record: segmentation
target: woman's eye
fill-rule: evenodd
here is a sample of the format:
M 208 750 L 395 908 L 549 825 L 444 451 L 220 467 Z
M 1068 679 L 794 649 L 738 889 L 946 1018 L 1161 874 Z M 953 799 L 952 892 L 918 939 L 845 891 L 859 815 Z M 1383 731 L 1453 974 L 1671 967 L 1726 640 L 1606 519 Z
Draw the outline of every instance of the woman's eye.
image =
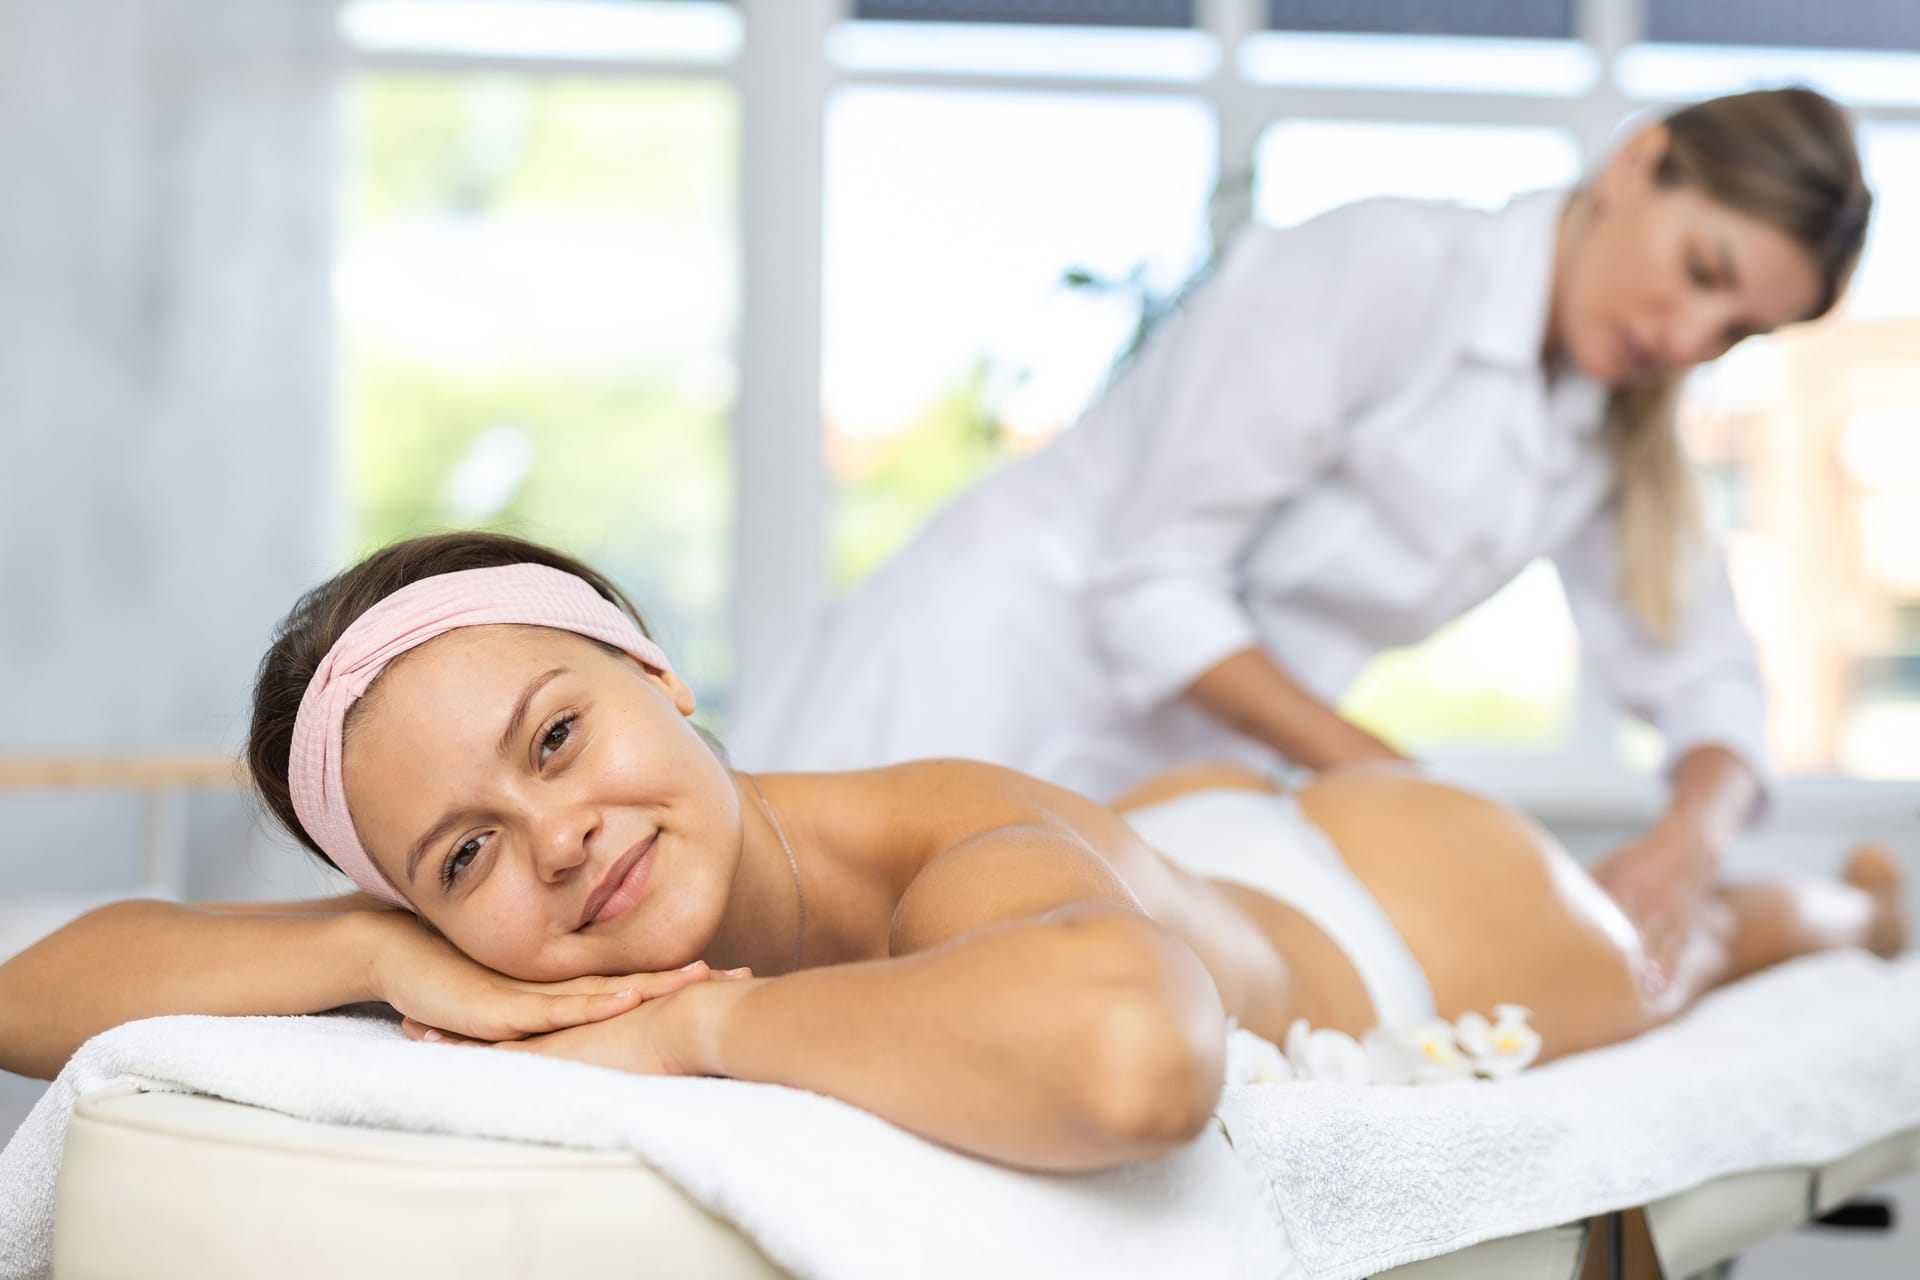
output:
M 449 856 L 443 865 L 442 874 L 443 886 L 450 887 L 458 877 L 478 856 L 486 837 L 473 837 L 457 847 Z
M 542 734 L 539 745 L 543 763 L 554 752 L 564 746 L 571 734 L 576 715 L 570 713 L 551 724 Z
M 1713 279 L 1711 273 L 1699 259 L 1689 256 L 1686 262 L 1686 268 L 1689 278 L 1694 284 L 1703 288 L 1710 288 L 1713 284 Z

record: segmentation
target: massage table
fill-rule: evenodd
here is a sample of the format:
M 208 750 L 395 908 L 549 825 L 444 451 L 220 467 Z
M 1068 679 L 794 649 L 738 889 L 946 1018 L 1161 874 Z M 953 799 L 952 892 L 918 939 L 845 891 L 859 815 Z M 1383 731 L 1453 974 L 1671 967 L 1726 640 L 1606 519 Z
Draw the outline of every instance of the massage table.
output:
M 574 1150 L 529 1144 L 320 1124 L 205 1096 L 148 1092 L 122 1084 L 86 1097 L 75 1109 L 56 1201 L 55 1280 L 215 1280 L 271 1274 L 280 1280 L 375 1274 L 459 1275 L 474 1278 L 550 1276 L 588 1280 L 694 1275 L 709 1280 L 773 1280 L 784 1275 L 752 1244 L 630 1153 Z M 1765 1170 L 1718 1178 L 1645 1207 L 1665 1274 L 1674 1280 L 1703 1273 L 1766 1237 L 1836 1210 L 1867 1187 L 1920 1167 L 1920 1128 L 1892 1136 L 1820 1167 Z M 1575 1280 L 1590 1240 L 1611 1225 L 1600 1217 L 1481 1244 L 1379 1273 L 1384 1280 Z M 1226 1142 L 1217 1129 L 1202 1141 Z
M 723 1110 L 688 1113 L 648 1141 L 686 1174 L 725 1164 L 749 1128 L 730 1124 L 740 1102 L 881 1156 L 853 1200 L 801 1208 L 858 1256 L 896 1191 L 927 1196 L 911 1177 L 989 1190 L 995 1177 L 826 1100 L 762 1098 L 766 1086 L 578 1076 L 583 1094 L 612 1087 L 603 1101 L 575 1100 L 571 1146 L 535 1125 L 503 1122 L 486 1137 L 452 1136 L 410 1118 L 430 1110 L 450 1074 L 435 1055 L 477 1051 L 404 1044 L 388 1022 L 351 1023 L 362 1039 L 341 1039 L 329 1019 L 163 1019 L 112 1030 L 82 1050 L 63 1078 L 70 1113 L 56 1115 L 0 1181 L 42 1169 L 40 1200 L 0 1184 L 0 1233 L 39 1240 L 18 1257 L 50 1256 L 56 1280 L 149 1280 L 414 1274 L 508 1277 L 695 1276 L 723 1280 L 785 1276 L 758 1243 L 631 1149 L 592 1149 L 602 1127 L 659 1128 L 659 1099 L 706 1101 L 706 1084 L 729 1090 Z M 1720 1169 L 1695 1178 L 1663 1171 L 1658 1196 L 1603 1193 L 1577 1215 L 1536 1215 L 1531 1230 L 1479 1231 L 1465 1248 L 1403 1248 L 1401 1265 L 1356 1268 L 1365 1243 L 1315 1251 L 1344 1212 L 1292 1187 L 1291 1248 L 1268 1249 L 1238 1273 L 1298 1277 L 1375 1275 L 1400 1280 L 1574 1280 L 1590 1250 L 1617 1243 L 1622 1211 L 1642 1209 L 1655 1252 L 1671 1280 L 1706 1274 L 1763 1238 L 1835 1212 L 1868 1187 L 1920 1167 L 1920 959 L 1884 968 L 1865 956 L 1816 957 L 1717 995 L 1676 1028 L 1531 1073 L 1489 1092 L 1383 1091 L 1383 1131 L 1420 1112 L 1449 1126 L 1441 1165 L 1406 1172 L 1428 1181 L 1510 1111 L 1530 1125 L 1563 1120 L 1556 1148 L 1581 1153 L 1586 1108 L 1520 1107 L 1536 1077 L 1615 1091 L 1633 1113 L 1650 1114 L 1632 1086 L 1642 1062 L 1684 1072 L 1725 1046 L 1741 1080 L 1774 1074 L 1770 1097 L 1719 1129 L 1730 1140 L 1779 1114 L 1810 1114 L 1807 1093 L 1881 1100 L 1866 1119 L 1835 1102 L 1823 1122 L 1854 1127 L 1773 1146 L 1818 1157 L 1755 1162 L 1753 1145 L 1729 1142 Z M 1349 1139 L 1344 1100 L 1325 1110 L 1283 1106 L 1278 1136 L 1249 1122 L 1245 1090 L 1186 1154 L 1211 1157 L 1211 1182 L 1181 1174 L 1219 1200 L 1221 1166 L 1257 1189 L 1231 1206 L 1284 1201 L 1277 1172 L 1347 1144 L 1378 1166 L 1393 1148 Z M 316 1100 L 292 1091 L 283 1110 L 226 1099 L 274 1103 L 271 1092 L 234 1065 L 266 1034 L 295 1037 L 294 1062 L 334 1058 L 319 1076 L 348 1083 L 350 1124 L 288 1115 Z M 1813 1051 L 1775 1053 L 1765 1038 L 1742 1043 L 1739 1028 L 1772 1020 L 1762 995 L 1804 1012 L 1809 1043 L 1873 1045 L 1866 1062 L 1825 1064 Z M 231 779 L 222 765 L 201 761 L 130 779 L 158 797 Z M 545 1078 L 508 1078 L 543 1065 L 516 1055 L 455 1060 L 540 1100 Z M 980 1230 L 1015 1221 L 1014 1205 L 1045 1200 L 1025 1226 L 1045 1230 L 1051 1188 L 1021 1185 Z M 708 1181 L 706 1203 L 785 1200 L 793 1181 L 731 1188 Z M 129 786 L 119 768 L 33 778 L 38 785 Z M 1868 1017 L 1820 993 L 1884 986 Z M 1714 1080 L 1668 1121 L 1720 1105 Z M 887 1274 L 920 1274 L 896 1233 Z M 1393 1217 L 1355 1196 L 1363 1234 Z M 161 884 L 178 874 L 169 849 L 150 859 Z M 45 1142 L 64 1133 L 64 1152 L 47 1158 Z M 1626 1173 L 1659 1163 L 1627 1155 Z M 1599 1166 L 1571 1158 L 1579 1181 Z M 1028 1257 L 1020 1237 L 1001 1256 Z M 957 1217 L 934 1208 L 923 1224 Z M 1622 1124 L 1603 1112 L 1590 1127 Z

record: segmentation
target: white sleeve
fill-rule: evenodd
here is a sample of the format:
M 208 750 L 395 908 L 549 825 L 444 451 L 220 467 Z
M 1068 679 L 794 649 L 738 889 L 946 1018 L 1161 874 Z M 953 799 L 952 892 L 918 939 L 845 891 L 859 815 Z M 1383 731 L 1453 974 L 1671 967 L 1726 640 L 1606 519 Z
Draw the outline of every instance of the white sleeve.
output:
M 1664 644 L 1643 626 L 1619 595 L 1618 527 L 1615 508 L 1608 506 L 1554 558 L 1589 664 L 1617 701 L 1661 731 L 1669 772 L 1692 748 L 1720 744 L 1745 760 L 1760 782 L 1763 798 L 1754 815 L 1763 812 L 1773 779 L 1766 741 L 1766 701 L 1752 640 L 1740 618 L 1722 557 L 1716 550 L 1697 575 L 1674 641 Z
M 1219 660 L 1256 643 L 1256 632 L 1239 593 L 1239 558 L 1279 504 L 1308 486 L 1336 460 L 1343 422 L 1410 373 L 1419 350 L 1436 339 L 1435 311 L 1443 301 L 1449 248 L 1433 212 L 1405 202 L 1374 201 L 1351 205 L 1289 230 L 1248 229 L 1214 278 L 1150 344 L 1112 392 L 1133 397 L 1125 411 L 1144 416 L 1144 440 L 1111 516 L 1092 569 L 1089 605 L 1094 630 L 1124 705 L 1140 712 L 1178 694 Z

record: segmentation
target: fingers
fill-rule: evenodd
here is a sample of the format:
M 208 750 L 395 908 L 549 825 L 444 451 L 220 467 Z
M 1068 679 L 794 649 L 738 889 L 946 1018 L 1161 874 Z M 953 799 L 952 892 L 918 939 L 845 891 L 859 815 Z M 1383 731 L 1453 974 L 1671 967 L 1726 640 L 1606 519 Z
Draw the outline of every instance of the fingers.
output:
M 540 1034 L 588 1023 L 603 1021 L 629 1011 L 649 999 L 668 993 L 662 990 L 645 995 L 635 986 L 614 993 L 546 996 L 530 994 L 514 1012 L 512 1031 L 497 1038 L 505 1040 Z
M 1667 899 L 1654 905 L 1643 930 L 1648 964 L 1648 991 L 1653 994 L 1660 994 L 1673 984 L 1686 952 L 1701 924 L 1701 903 L 1691 899 Z
M 710 971 L 704 961 L 697 960 L 679 969 L 665 972 L 633 974 L 621 979 L 609 979 L 618 983 L 621 989 L 637 996 L 633 1003 L 658 998 L 708 978 Z
M 507 1039 L 496 1041 L 480 1038 L 470 1038 L 422 1023 L 407 1016 L 402 1023 L 403 1033 L 411 1040 L 424 1043 L 443 1044 L 465 1047 L 499 1048 L 524 1050 L 536 1047 L 541 1042 L 530 1039 Z
M 525 998 L 531 1002 L 515 1013 L 512 1030 L 498 1039 L 516 1039 L 616 1017 L 649 1000 L 662 998 L 686 987 L 706 980 L 734 980 L 752 976 L 747 968 L 714 972 L 699 960 L 681 969 L 660 973 L 637 974 L 623 979 L 607 979 L 625 984 L 618 991 L 552 995 L 528 993 Z
M 522 982 L 517 984 L 521 990 L 544 995 L 614 994 L 628 989 L 664 993 L 692 981 L 704 980 L 709 972 L 703 960 L 695 960 L 677 970 L 640 972 L 621 975 L 591 975 L 554 982 Z
M 437 1030 L 441 1038 L 490 1043 L 514 1041 L 572 1027 L 608 1020 L 697 983 L 751 977 L 748 968 L 713 972 L 703 961 L 695 961 L 678 970 L 618 976 L 592 976 L 550 984 L 515 982 L 491 984 L 473 993 L 472 1002 L 444 1000 L 399 1004 L 410 1025 Z M 409 1030 L 414 1039 L 428 1039 Z
M 1631 881 L 1609 884 L 1603 881 L 1602 886 L 1614 900 L 1640 939 L 1641 951 L 1637 977 L 1643 992 L 1649 996 L 1658 996 L 1668 986 L 1675 946 L 1670 925 L 1670 910 L 1658 897 L 1639 893 Z
M 702 960 L 695 960 L 677 970 L 646 972 L 609 976 L 595 975 L 552 983 L 518 983 L 519 989 L 541 995 L 566 995 L 617 994 L 630 990 L 639 993 L 641 999 L 658 998 L 698 981 L 751 977 L 751 969 L 744 967 L 727 970 L 713 970 Z
M 1677 949 L 1670 935 L 1649 932 L 1641 976 L 1643 988 L 1648 995 L 1657 996 L 1665 992 L 1671 983 Z
M 402 1023 L 403 1033 L 411 1040 L 433 1043 L 445 1043 L 459 1045 L 473 1045 L 485 1042 L 476 1041 L 424 1024 L 410 1017 L 405 1017 Z

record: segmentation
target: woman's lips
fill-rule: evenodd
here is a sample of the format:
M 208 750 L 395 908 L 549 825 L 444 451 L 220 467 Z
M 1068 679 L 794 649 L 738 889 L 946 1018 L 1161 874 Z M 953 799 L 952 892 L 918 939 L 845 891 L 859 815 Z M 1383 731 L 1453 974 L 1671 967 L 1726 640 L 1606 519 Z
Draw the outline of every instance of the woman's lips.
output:
M 611 920 L 623 914 L 640 900 L 650 879 L 651 853 L 658 838 L 657 831 L 623 856 L 589 898 L 584 907 L 579 929 Z

